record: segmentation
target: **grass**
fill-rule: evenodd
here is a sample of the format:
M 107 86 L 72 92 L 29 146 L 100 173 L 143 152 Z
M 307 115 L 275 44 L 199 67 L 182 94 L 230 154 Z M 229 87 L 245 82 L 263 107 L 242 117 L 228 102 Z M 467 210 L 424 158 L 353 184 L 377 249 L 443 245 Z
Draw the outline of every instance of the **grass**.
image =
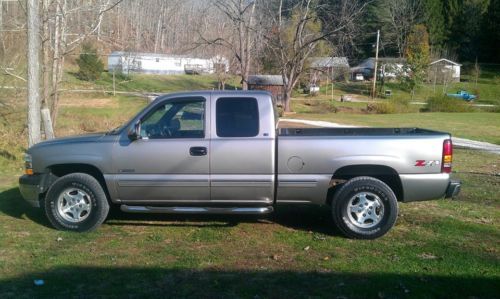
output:
M 0 188 L 0 294 L 2 298 L 100 297 L 186 297 L 301 298 L 305 297 L 390 298 L 469 298 L 495 298 L 500 290 L 499 231 L 500 201 L 495 195 L 500 187 L 500 178 L 491 174 L 498 172 L 500 163 L 495 166 L 488 162 L 498 157 L 491 154 L 456 150 L 456 174 L 465 181 L 464 190 L 456 201 L 447 200 L 402 204 L 397 225 L 388 235 L 376 241 L 358 241 L 345 239 L 333 228 L 327 208 L 283 206 L 275 215 L 266 218 L 219 216 L 130 215 L 114 211 L 106 223 L 96 232 L 81 234 L 57 231 L 50 227 L 42 211 L 29 207 L 23 202 L 14 184 L 3 184 Z M 33 279 L 43 279 L 46 285 L 39 287 L 33 285 Z
M 201 76 L 189 75 L 158 75 L 132 74 L 128 76 L 120 76 L 116 77 L 116 91 L 146 92 L 159 92 L 164 93 L 176 91 L 195 90 L 209 90 L 217 88 L 217 79 L 215 75 L 205 75 Z M 67 72 L 65 75 L 63 88 L 70 89 L 90 89 L 105 90 L 109 91 L 113 90 L 113 80 L 112 73 L 104 72 L 99 80 L 92 82 L 84 81 L 77 78 L 73 72 Z M 238 86 L 236 78 L 227 81 L 226 89 L 233 89 Z

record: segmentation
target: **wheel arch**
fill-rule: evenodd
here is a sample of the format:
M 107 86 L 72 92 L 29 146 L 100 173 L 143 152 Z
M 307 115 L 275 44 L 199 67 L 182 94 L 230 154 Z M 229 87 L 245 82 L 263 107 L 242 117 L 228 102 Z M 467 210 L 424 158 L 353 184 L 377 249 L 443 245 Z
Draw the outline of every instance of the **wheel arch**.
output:
M 404 201 L 404 193 L 401 180 L 397 171 L 389 166 L 383 165 L 363 164 L 361 165 L 351 165 L 342 167 L 336 170 L 332 176 L 330 186 L 327 197 L 327 204 L 331 204 L 331 202 L 335 193 L 343 183 L 355 177 L 364 176 L 372 177 L 380 180 L 389 186 L 395 194 L 398 201 Z
M 102 171 L 96 166 L 91 164 L 83 163 L 64 163 L 60 164 L 56 164 L 46 167 L 49 177 L 45 184 L 47 189 L 52 185 L 57 178 L 73 173 L 84 173 L 89 175 L 95 178 L 99 183 L 103 189 L 109 202 L 110 202 L 110 196 L 104 176 Z

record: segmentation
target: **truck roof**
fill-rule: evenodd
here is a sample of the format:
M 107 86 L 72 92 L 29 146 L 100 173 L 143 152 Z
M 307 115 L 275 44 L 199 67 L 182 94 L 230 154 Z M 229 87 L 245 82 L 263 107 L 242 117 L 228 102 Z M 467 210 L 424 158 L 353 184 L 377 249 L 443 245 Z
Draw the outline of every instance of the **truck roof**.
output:
M 196 91 L 188 91 L 178 92 L 163 94 L 157 97 L 154 101 L 162 100 L 166 98 L 175 97 L 193 96 L 197 96 L 206 95 L 208 92 L 212 96 L 250 96 L 265 95 L 272 96 L 271 92 L 259 90 L 198 90 Z

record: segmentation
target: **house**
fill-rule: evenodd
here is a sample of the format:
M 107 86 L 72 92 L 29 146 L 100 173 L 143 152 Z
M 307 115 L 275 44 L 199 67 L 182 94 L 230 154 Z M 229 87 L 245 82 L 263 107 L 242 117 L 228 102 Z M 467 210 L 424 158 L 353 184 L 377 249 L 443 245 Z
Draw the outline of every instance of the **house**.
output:
M 283 100 L 284 102 L 284 86 L 283 77 L 280 75 L 251 75 L 248 79 L 248 90 L 263 90 L 268 91 L 274 96 L 277 105 L 284 105 Z
M 377 67 L 379 71 L 379 76 L 383 77 L 386 79 L 395 79 L 402 76 L 405 76 L 406 74 L 404 67 L 406 61 L 404 58 L 382 57 L 378 59 Z M 362 77 L 365 80 L 369 80 L 373 78 L 374 71 L 375 65 L 375 57 L 366 59 L 356 66 L 350 69 L 351 77 L 352 80 L 357 80 Z
M 460 82 L 461 64 L 452 61 L 447 59 L 442 58 L 434 61 L 430 63 L 428 71 L 428 81 L 441 84 L 453 82 Z
M 136 73 L 163 74 L 182 74 L 186 73 L 190 74 L 213 73 L 221 68 L 228 70 L 228 64 L 227 59 L 217 56 L 209 59 L 192 57 L 181 55 L 173 55 L 150 53 L 142 53 L 115 51 L 108 56 L 108 72 L 117 71 L 125 73 L 133 72 Z
M 331 80 L 343 80 L 348 77 L 349 72 L 349 68 L 348 59 L 345 57 L 313 57 L 308 60 L 310 64 L 310 83 L 318 85 L 320 81 L 325 80 L 327 77 Z

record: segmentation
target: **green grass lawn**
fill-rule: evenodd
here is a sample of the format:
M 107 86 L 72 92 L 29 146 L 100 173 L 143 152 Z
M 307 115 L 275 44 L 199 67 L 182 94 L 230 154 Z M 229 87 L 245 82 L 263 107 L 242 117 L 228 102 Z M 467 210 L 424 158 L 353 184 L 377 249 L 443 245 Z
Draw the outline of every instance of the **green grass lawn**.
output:
M 499 171 L 500 163 L 494 167 L 488 162 L 497 157 L 490 154 L 456 150 L 456 175 L 464 181 L 463 191 L 456 201 L 446 200 L 402 204 L 397 224 L 389 234 L 375 241 L 350 240 L 340 236 L 334 228 L 327 208 L 303 207 L 280 207 L 275 215 L 264 218 L 249 217 L 211 216 L 133 215 L 113 212 L 106 223 L 95 232 L 84 234 L 57 231 L 51 228 L 42 211 L 30 207 L 24 203 L 14 182 L 3 182 L 0 190 L 0 298 L 71 298 L 107 296 L 117 298 L 129 297 L 274 298 L 337 298 L 343 296 L 350 298 L 494 298 L 500 293 L 500 254 L 498 245 L 500 240 L 500 202 L 497 196 L 500 185 L 500 178 L 491 174 Z M 33 286 L 34 279 L 44 279 L 45 286 Z
M 160 75 L 138 74 L 132 74 L 128 76 L 116 76 L 115 81 L 116 91 L 152 92 L 160 92 L 164 93 L 177 91 L 196 90 L 206 90 L 217 89 L 217 79 L 215 75 Z M 63 88 L 68 89 L 82 89 L 113 90 L 113 82 L 112 73 L 104 72 L 99 80 L 91 82 L 79 80 L 74 72 L 66 72 L 64 78 Z M 233 89 L 237 86 L 239 86 L 237 78 L 233 78 L 227 81 L 226 89 Z

